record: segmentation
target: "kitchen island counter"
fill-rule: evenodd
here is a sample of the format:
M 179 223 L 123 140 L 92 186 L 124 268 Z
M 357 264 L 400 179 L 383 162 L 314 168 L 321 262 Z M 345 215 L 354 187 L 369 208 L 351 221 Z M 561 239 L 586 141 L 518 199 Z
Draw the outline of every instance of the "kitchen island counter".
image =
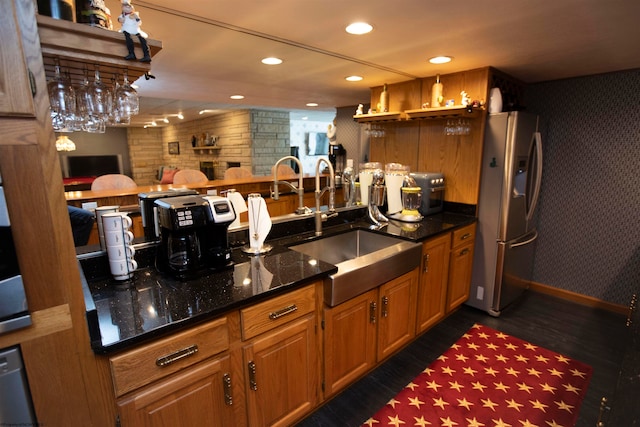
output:
M 321 280 L 337 271 L 335 266 L 288 249 L 292 245 L 317 238 L 313 231 L 313 216 L 308 216 L 297 221 L 275 223 L 270 234 L 273 251 L 261 256 L 247 255 L 236 247 L 232 253 L 234 265 L 225 270 L 205 273 L 191 280 L 181 281 L 157 271 L 154 266 L 156 248 L 154 244 L 143 244 L 137 249 L 135 258 L 140 266 L 130 281 L 118 282 L 111 278 L 106 254 L 99 252 L 81 256 L 79 263 L 83 280 L 92 348 L 97 353 L 104 354 L 127 348 L 211 319 L 223 314 L 293 290 L 317 280 Z M 475 217 L 457 214 L 444 213 L 430 216 L 417 223 L 402 223 L 394 220 L 381 229 L 371 231 L 418 242 L 475 222 Z M 364 208 L 341 213 L 326 223 L 322 237 L 355 229 L 370 229 L 371 224 L 362 217 Z M 230 241 L 237 246 L 243 243 L 241 230 L 230 233 Z

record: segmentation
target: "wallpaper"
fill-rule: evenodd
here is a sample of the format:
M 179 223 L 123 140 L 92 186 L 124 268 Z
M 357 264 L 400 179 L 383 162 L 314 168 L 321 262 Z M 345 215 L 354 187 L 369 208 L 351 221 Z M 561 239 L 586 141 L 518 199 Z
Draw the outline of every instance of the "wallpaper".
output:
M 538 216 L 539 239 L 536 250 L 533 281 L 614 303 L 628 305 L 633 292 L 637 292 L 640 282 L 640 110 L 637 105 L 640 92 L 640 70 L 622 72 L 534 84 L 528 88 L 526 98 L 527 110 L 541 114 L 542 119 L 543 157 L 543 177 Z

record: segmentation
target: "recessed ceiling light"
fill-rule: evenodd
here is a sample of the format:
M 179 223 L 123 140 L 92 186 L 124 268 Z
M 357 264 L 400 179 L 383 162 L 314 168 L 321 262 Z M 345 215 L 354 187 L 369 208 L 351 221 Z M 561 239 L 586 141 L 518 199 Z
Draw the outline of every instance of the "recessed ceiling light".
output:
M 349 34 L 359 35 L 366 34 L 372 31 L 373 27 L 369 24 L 364 22 L 356 22 L 349 25 L 345 28 L 346 32 L 351 33 Z
M 442 64 L 450 62 L 452 59 L 452 57 L 446 56 L 437 56 L 429 59 L 429 62 L 433 64 Z
M 242 95 L 233 95 L 229 97 L 231 98 L 229 99 L 240 100 L 246 98 Z
M 359 81 L 363 80 L 363 77 L 355 75 L 353 75 L 345 78 L 345 80 L 353 82 Z
M 283 62 L 282 59 L 274 57 L 269 57 L 262 59 L 261 63 L 268 65 L 278 65 L 282 63 Z
M 318 105 L 319 104 L 315 103 L 311 102 L 313 103 L 307 103 L 306 106 L 311 107 L 317 107 Z

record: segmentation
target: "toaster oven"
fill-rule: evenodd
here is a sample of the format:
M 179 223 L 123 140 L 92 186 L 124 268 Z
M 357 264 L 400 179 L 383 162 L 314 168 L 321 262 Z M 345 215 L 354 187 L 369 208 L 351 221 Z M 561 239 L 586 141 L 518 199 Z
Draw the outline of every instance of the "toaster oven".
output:
M 426 216 L 442 212 L 444 207 L 444 201 L 445 181 L 443 173 L 429 172 L 414 172 L 409 175 L 414 178 L 417 184 L 422 190 L 422 202 L 420 212 L 423 216 Z

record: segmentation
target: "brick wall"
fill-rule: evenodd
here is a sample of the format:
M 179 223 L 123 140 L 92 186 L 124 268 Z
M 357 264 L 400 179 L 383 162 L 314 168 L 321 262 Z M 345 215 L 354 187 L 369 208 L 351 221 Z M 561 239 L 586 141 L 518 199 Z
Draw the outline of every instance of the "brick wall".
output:
M 200 169 L 200 162 L 214 162 L 215 179 L 222 179 L 228 162 L 239 162 L 241 166 L 252 170 L 253 175 L 269 175 L 272 167 L 278 159 L 289 154 L 289 112 L 262 110 L 234 110 L 192 121 L 174 124 L 160 128 L 129 128 L 127 133 L 133 178 L 139 185 L 155 184 L 157 170 L 161 165 L 172 166 L 182 169 Z M 193 135 L 198 139 L 205 133 L 218 136 L 217 146 L 219 150 L 205 151 L 194 150 L 192 146 Z M 168 142 L 179 142 L 180 154 L 169 154 Z

